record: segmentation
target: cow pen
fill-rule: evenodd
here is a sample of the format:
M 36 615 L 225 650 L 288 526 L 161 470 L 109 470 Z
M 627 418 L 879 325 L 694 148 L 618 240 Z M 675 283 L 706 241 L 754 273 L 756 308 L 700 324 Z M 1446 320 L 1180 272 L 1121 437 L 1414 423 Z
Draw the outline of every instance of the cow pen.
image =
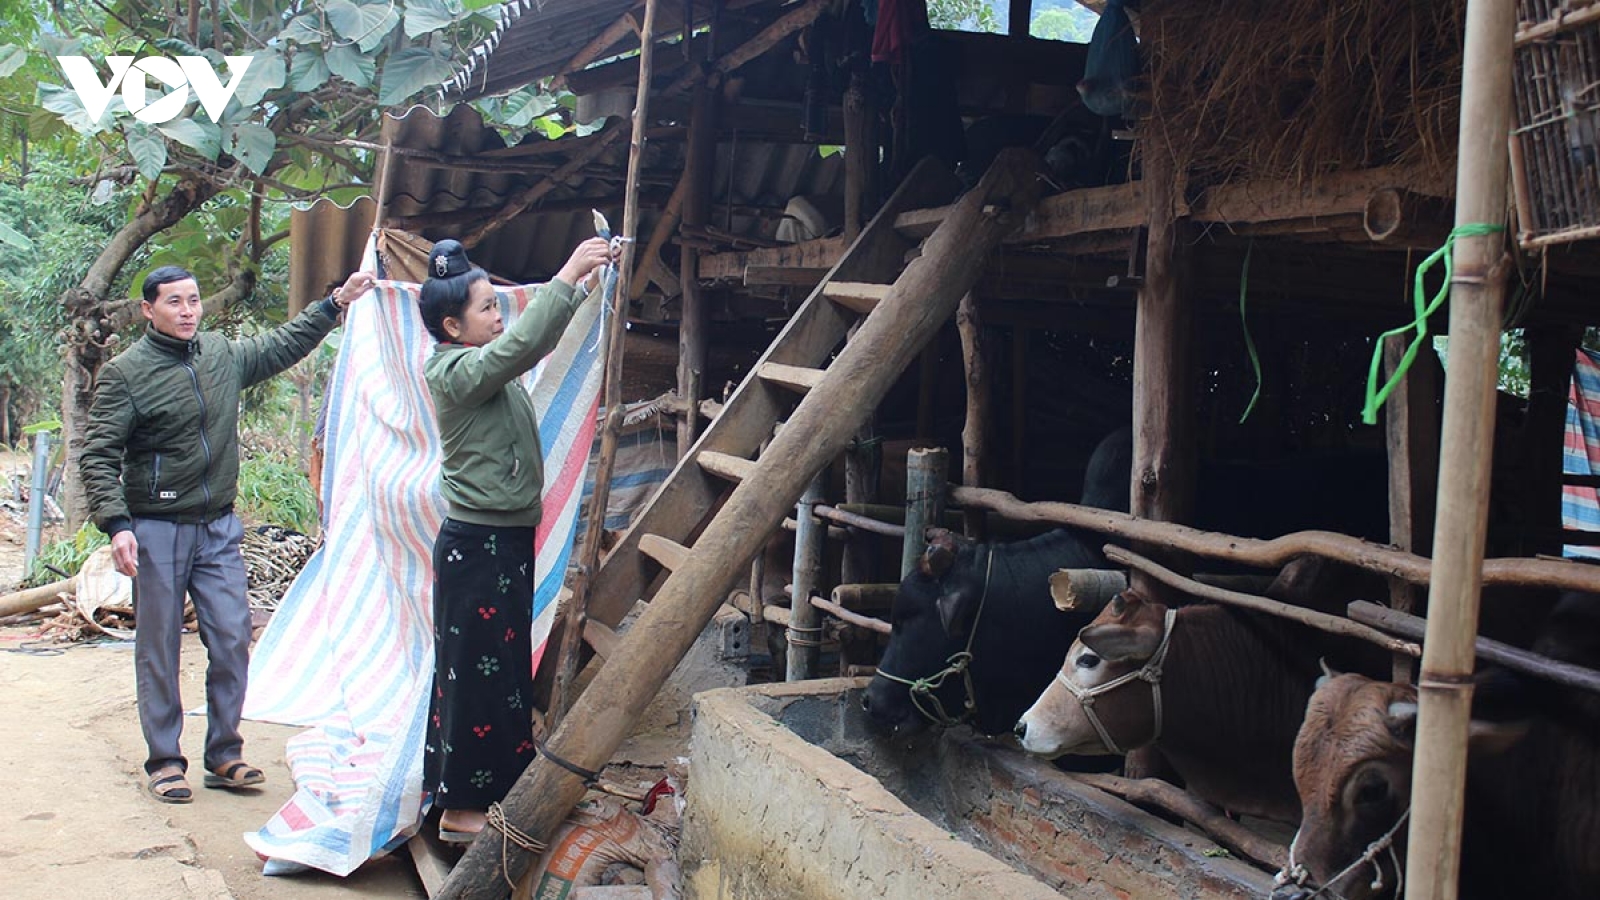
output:
M 1040 1 L 1010 0 L 1008 34 L 931 30 L 896 62 L 873 64 L 859 0 L 515 0 L 451 86 L 455 99 L 495 99 L 539 82 L 572 92 L 576 128 L 556 139 L 506 135 L 474 108 L 417 109 L 384 125 L 384 176 L 369 204 L 297 212 L 292 296 L 305 300 L 327 279 L 312 249 L 359 244 L 370 229 L 394 277 L 410 278 L 430 239 L 464 235 L 476 261 L 510 281 L 545 278 L 597 208 L 636 224 L 617 324 L 621 371 L 606 396 L 652 409 L 666 458 L 596 484 L 648 483 L 649 500 L 591 531 L 574 609 L 540 661 L 537 706 L 566 712 L 504 808 L 527 842 L 478 841 L 456 865 L 440 897 L 496 897 L 530 865 L 583 786 L 575 772 L 603 769 L 691 645 L 722 628 L 724 655 L 761 686 L 703 694 L 697 707 L 685 856 L 690 896 L 856 896 L 861 891 L 822 879 L 852 861 L 883 896 L 1186 896 L 1257 896 L 1270 880 L 1232 855 L 1279 867 L 1286 833 L 1260 836 L 1156 781 L 1073 780 L 952 730 L 909 755 L 867 735 L 857 702 L 885 649 L 900 580 L 925 561 L 929 527 L 999 544 L 1058 524 L 1115 544 L 1082 583 L 1130 584 L 1141 595 L 1232 603 L 1373 643 L 1396 682 L 1420 684 L 1430 759 L 1463 762 L 1465 725 L 1439 713 L 1466 709 L 1473 655 L 1592 690 L 1594 672 L 1526 651 L 1539 608 L 1512 610 L 1505 644 L 1478 635 L 1481 587 L 1600 590 L 1600 567 L 1554 558 L 1600 542 L 1563 524 L 1563 501 L 1596 481 L 1563 473 L 1570 385 L 1597 317 L 1589 288 L 1600 275 L 1581 164 L 1596 153 L 1591 132 L 1552 133 L 1552 122 L 1583 117 L 1546 94 L 1600 80 L 1575 70 L 1577 29 L 1593 28 L 1592 5 L 1576 0 L 1453 0 L 1432 4 L 1283 0 L 1269 12 L 1222 0 L 1084 1 L 1092 11 L 1133 6 L 1144 68 L 1124 116 L 1092 113 L 1082 99 L 1086 46 L 1029 34 Z M 1382 605 L 1314 615 L 1266 599 L 1256 584 L 1304 553 L 1341 561 L 1383 577 Z M 1085 504 L 1096 447 L 1119 428 L 1132 430 L 1112 511 Z M 1454 898 L 1454 849 L 1415 851 L 1408 894 Z M 1451 837 L 1456 770 L 1417 794 L 1427 838 Z M 1199 824 L 1219 846 L 1107 796 L 1110 789 Z M 1520 393 L 1495 392 L 1500 360 L 1523 376 Z M 926 862 L 952 832 L 979 844 Z M 805 815 L 810 807 L 833 809 L 849 827 Z

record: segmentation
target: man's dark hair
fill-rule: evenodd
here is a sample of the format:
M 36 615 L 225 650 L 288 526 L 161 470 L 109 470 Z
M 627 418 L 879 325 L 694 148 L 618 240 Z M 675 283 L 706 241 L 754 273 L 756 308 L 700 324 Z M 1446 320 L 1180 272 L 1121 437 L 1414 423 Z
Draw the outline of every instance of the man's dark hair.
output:
M 173 265 L 159 267 L 149 273 L 143 281 L 142 294 L 144 301 L 154 303 L 159 293 L 159 289 L 162 285 L 183 280 L 196 280 L 194 274 L 183 268 Z
M 455 340 L 444 330 L 443 322 L 447 318 L 461 319 L 472 285 L 489 279 L 484 269 L 474 267 L 465 273 L 442 278 L 430 277 L 422 285 L 419 302 L 419 308 L 424 324 L 431 335 L 439 342 L 451 342 Z

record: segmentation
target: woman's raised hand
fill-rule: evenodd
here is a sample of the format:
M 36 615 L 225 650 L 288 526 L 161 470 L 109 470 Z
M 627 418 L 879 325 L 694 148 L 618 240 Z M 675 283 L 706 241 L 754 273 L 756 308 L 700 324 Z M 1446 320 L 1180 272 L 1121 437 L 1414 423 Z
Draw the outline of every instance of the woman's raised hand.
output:
M 609 242 L 598 236 L 584 241 L 577 246 L 568 260 L 556 274 L 557 279 L 574 286 L 589 276 L 594 271 L 612 260 L 612 255 Z

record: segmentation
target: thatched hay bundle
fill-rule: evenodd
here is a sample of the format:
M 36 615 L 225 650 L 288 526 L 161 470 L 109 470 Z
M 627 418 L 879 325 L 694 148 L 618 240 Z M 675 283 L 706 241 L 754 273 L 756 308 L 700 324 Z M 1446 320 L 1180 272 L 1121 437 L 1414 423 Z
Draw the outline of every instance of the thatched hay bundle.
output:
M 1156 140 L 1168 141 L 1196 184 L 1212 184 L 1244 177 L 1306 179 L 1328 171 L 1393 164 L 1416 164 L 1435 174 L 1453 170 L 1457 137 L 1465 0 L 1146 0 L 1140 24 L 1141 40 L 1152 61 L 1150 96 Z

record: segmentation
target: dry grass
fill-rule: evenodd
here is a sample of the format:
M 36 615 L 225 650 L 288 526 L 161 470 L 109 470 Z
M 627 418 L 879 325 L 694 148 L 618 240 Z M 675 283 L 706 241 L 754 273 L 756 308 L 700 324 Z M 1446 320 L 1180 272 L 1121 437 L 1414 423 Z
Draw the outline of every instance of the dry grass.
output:
M 1304 180 L 1329 171 L 1393 164 L 1415 164 L 1433 173 L 1454 169 L 1461 76 L 1463 0 L 1146 0 L 1140 35 L 1153 64 L 1150 91 L 1157 139 L 1167 141 L 1190 172 L 1191 184 L 1206 185 L 1248 177 Z

